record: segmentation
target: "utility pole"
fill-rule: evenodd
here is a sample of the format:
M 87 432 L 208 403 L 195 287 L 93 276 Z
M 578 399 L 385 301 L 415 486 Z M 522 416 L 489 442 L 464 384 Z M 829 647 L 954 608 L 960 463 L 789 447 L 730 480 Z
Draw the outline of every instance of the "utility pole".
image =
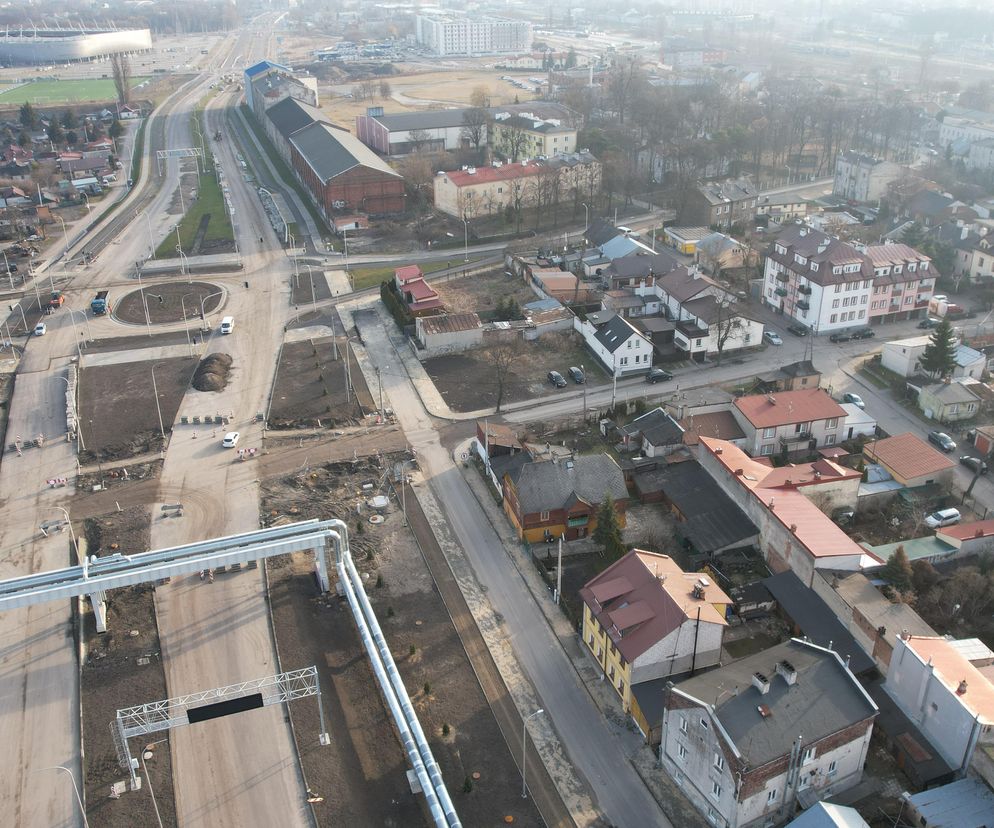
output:
M 379 411 L 382 417 L 383 413 L 383 404 L 382 385 L 380 373 L 380 368 L 376 366 L 376 373 L 378 385 L 379 403 Z
M 557 566 L 557 581 L 555 595 L 555 602 L 557 606 L 560 604 L 561 596 L 562 564 L 561 561 L 562 557 L 563 535 L 560 535 L 558 543 Z

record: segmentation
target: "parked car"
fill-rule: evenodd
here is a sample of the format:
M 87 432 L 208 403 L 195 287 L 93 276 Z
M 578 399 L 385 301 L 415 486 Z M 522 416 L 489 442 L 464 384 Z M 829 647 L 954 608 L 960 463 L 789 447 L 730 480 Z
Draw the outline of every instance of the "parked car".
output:
M 940 320 L 932 317 L 926 317 L 918 323 L 917 327 L 921 329 L 932 329 L 936 327 L 940 324 Z
M 668 381 L 673 379 L 673 374 L 661 368 L 654 367 L 650 369 L 646 376 L 646 382 L 653 384 L 663 381 Z
M 934 529 L 956 524 L 961 520 L 961 515 L 957 508 L 945 508 L 930 514 L 925 518 L 925 522 L 928 527 Z
M 831 334 L 829 338 L 831 342 L 836 343 L 842 343 L 851 341 L 852 335 L 848 333 L 839 332 Z
M 548 381 L 558 388 L 566 387 L 567 383 L 564 377 L 557 371 L 553 370 L 548 372 Z
M 224 435 L 222 442 L 222 446 L 225 448 L 234 448 L 238 442 L 240 437 L 240 433 L 236 431 L 232 432 L 229 432 Z
M 856 406 L 861 409 L 865 409 L 865 404 L 860 395 L 848 392 L 843 395 L 842 401 Z
M 763 333 L 763 338 L 771 345 L 779 346 L 783 344 L 783 340 L 776 332 L 767 330 Z
M 927 437 L 928 441 L 932 443 L 947 453 L 955 450 L 957 446 L 956 442 L 951 439 L 948 434 L 937 431 L 929 431 Z
M 583 384 L 585 381 L 585 375 L 581 368 L 574 366 L 568 367 L 568 372 L 573 381 L 577 384 Z
M 795 323 L 788 326 L 787 331 L 799 337 L 804 337 L 808 335 L 809 331 L 807 327 L 803 325 Z
M 968 456 L 962 456 L 959 460 L 960 464 L 965 466 L 975 473 L 982 474 L 986 474 L 988 470 L 988 464 L 979 458 Z
M 843 506 L 835 509 L 832 513 L 832 519 L 838 526 L 848 526 L 854 521 L 854 510 L 850 507 Z
M 45 323 L 38 323 L 34 329 L 34 336 L 44 336 L 47 332 L 47 327 Z
M 876 333 L 872 328 L 864 328 L 856 331 L 851 334 L 851 338 L 855 340 L 868 339 L 875 337 Z

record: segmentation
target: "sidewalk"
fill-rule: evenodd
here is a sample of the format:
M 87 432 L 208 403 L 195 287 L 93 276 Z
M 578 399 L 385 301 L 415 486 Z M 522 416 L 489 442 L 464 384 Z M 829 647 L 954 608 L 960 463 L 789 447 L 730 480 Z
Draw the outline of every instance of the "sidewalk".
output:
M 489 487 L 474 466 L 456 462 L 459 470 L 494 530 L 499 536 L 511 562 L 542 612 L 576 672 L 582 684 L 620 742 L 625 753 L 653 797 L 675 825 L 704 825 L 700 815 L 677 787 L 656 766 L 656 754 L 646 745 L 633 721 L 623 711 L 619 697 L 606 682 L 577 633 L 555 603 L 550 588 L 543 582 L 524 545 L 514 534 L 504 513 L 496 503 Z M 456 459 L 469 452 L 472 437 L 456 446 L 452 455 Z

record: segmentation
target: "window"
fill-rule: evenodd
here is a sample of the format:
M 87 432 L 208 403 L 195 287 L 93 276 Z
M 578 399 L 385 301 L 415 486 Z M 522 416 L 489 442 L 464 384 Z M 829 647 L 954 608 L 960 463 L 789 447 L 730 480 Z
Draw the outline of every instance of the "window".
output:
M 634 346 L 632 346 L 632 341 L 633 340 L 629 339 L 626 344 L 628 349 L 630 349 Z
M 840 293 L 842 290 L 842 285 L 840 284 L 836 284 L 835 287 L 835 293 Z
M 830 323 L 835 323 L 837 320 L 837 315 L 833 313 L 830 317 Z
M 865 318 L 866 312 L 865 310 L 860 310 L 859 314 L 859 318 L 861 319 Z
M 828 770 L 828 776 L 832 776 L 836 775 L 837 771 L 837 763 L 834 759 L 829 765 Z
M 503 188 L 502 187 L 498 187 L 497 191 L 499 195 L 500 194 L 503 192 Z
M 703 718 L 701 718 L 700 723 L 701 727 L 705 730 L 708 730 L 709 728 L 708 722 Z
M 713 782 L 712 787 L 711 794 L 713 798 L 717 800 L 720 799 L 722 793 L 722 789 L 721 785 L 717 782 Z
M 761 448 L 761 456 L 769 456 L 773 454 L 774 448 L 774 444 L 764 444 Z
M 708 812 L 708 817 L 709 821 L 716 825 L 718 824 L 718 820 L 719 816 L 714 810 L 714 809 L 709 807 Z
M 768 427 L 764 428 L 762 436 L 765 438 L 774 438 L 776 435 L 776 427 Z
M 776 789 L 772 789 L 767 792 L 767 804 L 774 803 L 777 799 L 778 795 L 778 791 Z
M 685 717 L 681 717 L 680 722 L 680 731 L 685 734 L 688 733 L 688 719 Z
M 839 299 L 835 299 L 834 301 L 833 299 L 832 307 L 833 309 L 837 309 L 839 307 L 840 301 Z
M 868 297 L 865 294 L 861 296 L 860 304 L 866 304 L 867 302 Z
M 550 516 L 550 515 L 549 511 L 541 511 L 540 514 L 540 520 L 545 521 L 549 520 Z
M 825 428 L 829 430 L 837 428 L 838 424 L 838 418 L 831 418 L 826 421 Z
M 678 749 L 678 754 L 681 761 L 685 761 L 688 755 L 688 751 L 683 744 L 679 744 Z
M 815 757 L 815 747 L 808 747 L 804 752 L 802 758 L 802 765 L 805 765 L 811 762 Z
M 638 349 L 640 348 L 640 344 L 641 340 L 637 338 L 636 337 L 635 344 L 635 348 Z
M 619 694 L 623 697 L 624 696 L 625 688 L 625 684 L 623 679 L 619 681 L 618 690 Z
M 638 365 L 640 361 L 640 355 L 636 355 L 635 358 L 635 364 Z
M 699 347 L 698 348 L 702 346 L 703 339 L 699 338 L 695 340 L 695 347 Z
M 834 445 L 836 441 L 836 434 L 826 435 L 824 442 L 826 446 Z
M 683 782 L 684 780 L 684 776 L 682 772 L 677 772 L 674 780 L 677 786 L 682 787 Z
M 725 761 L 724 756 L 720 753 L 715 753 L 714 758 L 714 768 L 720 771 L 723 771 L 725 767 Z
M 628 358 L 626 357 L 621 357 L 618 361 L 621 367 L 627 366 L 628 362 Z

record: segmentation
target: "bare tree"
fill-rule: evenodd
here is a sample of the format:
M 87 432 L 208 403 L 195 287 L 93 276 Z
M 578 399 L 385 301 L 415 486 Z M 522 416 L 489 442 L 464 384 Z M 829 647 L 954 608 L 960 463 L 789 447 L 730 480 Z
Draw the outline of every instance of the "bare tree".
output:
M 408 132 L 408 140 L 414 152 L 419 152 L 428 144 L 433 140 L 430 131 L 423 129 L 415 129 Z
M 113 80 L 117 94 L 119 105 L 124 106 L 130 102 L 131 88 L 131 69 L 129 59 L 127 55 L 118 53 L 113 55 L 111 59 L 112 65 Z
M 381 80 L 379 83 L 379 91 L 381 99 L 386 99 L 390 97 L 392 93 L 392 88 L 390 83 L 386 80 Z
M 474 107 L 465 111 L 463 118 L 463 124 L 461 132 L 462 139 L 473 145 L 478 152 L 486 136 L 487 132 L 488 114 L 484 108 Z
M 720 365 L 725 347 L 732 336 L 743 328 L 742 318 L 738 312 L 734 297 L 730 294 L 724 293 L 720 296 L 715 297 L 715 317 L 710 326 L 716 347 L 716 365 Z
M 520 157 L 525 157 L 529 139 L 528 134 L 523 130 L 513 127 L 509 127 L 505 124 L 501 129 L 501 137 L 498 149 L 505 157 L 512 162 L 517 162 Z
M 519 350 L 517 340 L 500 343 L 489 348 L 485 353 L 486 362 L 493 370 L 493 379 L 496 384 L 496 414 L 500 414 L 508 380 L 513 367 L 516 363 Z
M 490 91 L 488 87 L 484 85 L 478 85 L 473 88 L 470 95 L 470 103 L 473 108 L 486 109 L 491 106 L 491 100 Z

